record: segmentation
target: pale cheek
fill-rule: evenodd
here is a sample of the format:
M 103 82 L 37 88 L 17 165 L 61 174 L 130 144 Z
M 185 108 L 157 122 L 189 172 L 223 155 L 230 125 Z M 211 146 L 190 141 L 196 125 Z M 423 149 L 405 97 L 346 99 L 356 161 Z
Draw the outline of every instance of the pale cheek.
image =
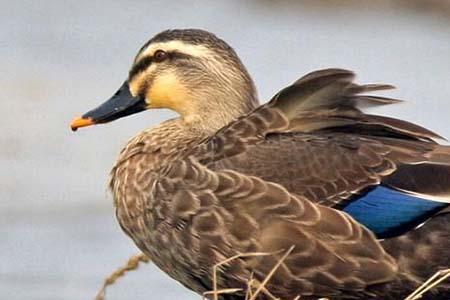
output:
M 178 111 L 182 107 L 187 95 L 186 90 L 182 84 L 178 80 L 174 74 L 168 73 L 169 74 L 162 75 L 154 80 L 150 88 L 147 93 L 147 102 L 150 102 L 150 106 L 154 108 L 167 108 L 172 109 Z
M 163 107 L 171 108 L 167 106 L 170 104 L 168 103 L 167 96 L 161 90 L 152 88 L 146 93 L 146 103 L 152 108 L 165 108 Z

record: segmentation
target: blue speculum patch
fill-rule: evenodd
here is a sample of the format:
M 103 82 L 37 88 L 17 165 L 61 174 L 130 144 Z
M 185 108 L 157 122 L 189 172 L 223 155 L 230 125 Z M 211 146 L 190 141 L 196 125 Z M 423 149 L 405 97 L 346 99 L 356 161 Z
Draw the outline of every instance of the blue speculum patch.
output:
M 449 205 L 448 203 L 439 202 L 422 198 L 380 185 L 372 190 L 356 199 L 342 210 L 346 212 L 359 222 L 374 232 L 378 238 L 388 238 L 397 236 L 413 229 L 425 221 L 437 212 Z

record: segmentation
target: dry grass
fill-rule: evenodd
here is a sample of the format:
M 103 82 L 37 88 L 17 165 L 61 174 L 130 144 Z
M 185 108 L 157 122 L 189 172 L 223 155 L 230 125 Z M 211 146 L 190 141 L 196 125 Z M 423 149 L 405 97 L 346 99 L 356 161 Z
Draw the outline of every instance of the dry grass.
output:
M 218 289 L 218 274 L 220 267 L 234 260 L 245 257 L 260 256 L 267 256 L 281 253 L 281 251 L 270 253 L 259 252 L 238 254 L 223 261 L 215 265 L 212 270 L 213 282 L 213 290 L 204 293 L 202 299 L 205 300 L 212 296 L 212 300 L 219 300 L 219 296 L 223 294 L 229 294 L 245 292 L 245 300 L 255 300 L 258 295 L 264 294 L 272 300 L 281 300 L 270 293 L 265 287 L 266 285 L 284 261 L 293 250 L 295 246 L 291 246 L 282 256 L 266 276 L 261 283 L 252 276 L 247 280 L 247 287 L 245 291 L 241 288 L 234 288 Z M 148 263 L 151 259 L 142 253 L 133 256 L 129 259 L 125 266 L 119 268 L 106 278 L 102 287 L 95 298 L 95 300 L 105 300 L 106 288 L 116 283 L 117 279 L 124 276 L 127 272 L 132 271 L 137 269 L 141 263 Z M 426 293 L 440 284 L 450 277 L 450 268 L 444 270 L 438 271 L 408 296 L 403 300 L 418 300 Z M 298 296 L 291 300 L 301 300 L 302 297 Z M 318 300 L 333 300 L 331 299 L 322 298 Z
M 403 300 L 415 300 L 419 299 L 427 292 L 438 285 L 445 280 L 450 277 L 450 267 L 449 269 L 443 270 L 437 272 L 426 281 L 407 297 Z
M 295 246 L 291 246 L 286 252 L 279 260 L 271 270 L 264 280 L 260 284 L 255 278 L 249 278 L 247 282 L 246 300 L 255 300 L 257 296 L 261 293 L 266 295 L 272 299 L 278 299 L 269 292 L 265 287 L 267 283 L 289 254 L 293 251 L 294 247 Z M 266 253 L 262 252 L 248 253 L 239 254 L 229 258 L 217 264 L 213 268 L 213 291 L 208 291 L 203 294 L 203 300 L 209 295 L 213 295 L 213 300 L 218 300 L 220 294 L 241 292 L 244 290 L 241 288 L 232 288 L 217 290 L 217 272 L 220 267 L 221 266 L 230 262 L 236 259 L 244 257 L 259 256 L 266 256 L 273 255 L 280 252 L 279 251 L 275 253 Z
M 105 279 L 102 287 L 95 297 L 95 300 L 105 300 L 105 296 L 107 287 L 112 285 L 116 282 L 118 278 L 123 277 L 127 272 L 132 271 L 137 269 L 141 263 L 148 263 L 151 259 L 143 253 L 133 256 L 127 261 L 126 265 L 117 269 Z

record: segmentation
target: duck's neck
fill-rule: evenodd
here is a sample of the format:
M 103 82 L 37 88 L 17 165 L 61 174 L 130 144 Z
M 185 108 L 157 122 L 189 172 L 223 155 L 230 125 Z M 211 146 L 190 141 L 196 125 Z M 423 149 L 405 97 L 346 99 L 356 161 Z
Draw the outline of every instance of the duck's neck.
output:
M 258 102 L 256 88 L 250 76 L 243 65 L 235 61 L 226 68 L 209 67 L 209 75 L 196 80 L 195 83 L 186 83 L 188 93 L 180 96 L 186 99 L 179 99 L 174 103 L 183 103 L 183 105 L 175 107 L 175 111 L 179 113 L 184 124 L 185 128 L 202 131 L 211 134 L 228 124 L 239 117 L 248 113 L 258 106 Z
M 198 98 L 202 99 L 200 107 L 195 108 L 192 113 L 185 114 L 181 116 L 179 121 L 186 130 L 195 131 L 207 135 L 211 135 L 220 129 L 241 116 L 247 114 L 258 106 L 258 101 L 255 93 L 251 92 L 248 90 L 241 90 L 233 98 L 244 98 L 242 99 L 234 99 L 228 94 L 221 95 L 217 92 L 209 99 L 204 96 Z M 229 101 L 219 101 L 219 99 L 224 97 Z

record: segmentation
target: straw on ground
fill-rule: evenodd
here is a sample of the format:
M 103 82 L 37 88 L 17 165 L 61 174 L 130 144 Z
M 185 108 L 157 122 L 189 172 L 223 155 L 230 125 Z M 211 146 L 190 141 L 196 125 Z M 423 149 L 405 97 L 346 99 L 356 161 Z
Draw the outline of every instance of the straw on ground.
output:
M 105 300 L 105 296 L 107 287 L 113 285 L 117 280 L 119 278 L 125 275 L 127 272 L 135 270 L 139 267 L 140 263 L 148 263 L 151 259 L 143 253 L 141 253 L 131 257 L 127 262 L 125 266 L 121 267 L 116 270 L 105 279 L 102 287 L 96 296 L 94 300 Z
M 293 299 L 280 299 L 271 294 L 265 287 L 280 266 L 293 250 L 295 246 L 291 246 L 278 261 L 266 276 L 262 282 L 260 282 L 252 276 L 248 279 L 245 294 L 245 300 L 255 300 L 259 294 L 264 294 L 272 300 L 301 300 L 300 295 Z M 212 274 L 213 280 L 213 290 L 204 293 L 202 299 L 204 300 L 211 295 L 213 300 L 218 300 L 220 294 L 231 294 L 245 291 L 241 288 L 234 288 L 218 289 L 218 272 L 221 266 L 239 258 L 257 256 L 266 256 L 278 254 L 282 251 L 272 252 L 273 253 L 259 252 L 238 254 L 227 259 L 213 266 Z M 119 268 L 106 278 L 100 290 L 94 300 L 105 300 L 106 288 L 116 283 L 119 278 L 124 276 L 128 272 L 138 269 L 140 264 L 150 262 L 150 258 L 142 253 L 130 258 L 124 266 Z M 408 296 L 403 300 L 418 300 L 426 293 L 440 284 L 450 277 L 450 268 L 438 271 Z M 318 300 L 333 300 L 331 299 L 322 298 Z

